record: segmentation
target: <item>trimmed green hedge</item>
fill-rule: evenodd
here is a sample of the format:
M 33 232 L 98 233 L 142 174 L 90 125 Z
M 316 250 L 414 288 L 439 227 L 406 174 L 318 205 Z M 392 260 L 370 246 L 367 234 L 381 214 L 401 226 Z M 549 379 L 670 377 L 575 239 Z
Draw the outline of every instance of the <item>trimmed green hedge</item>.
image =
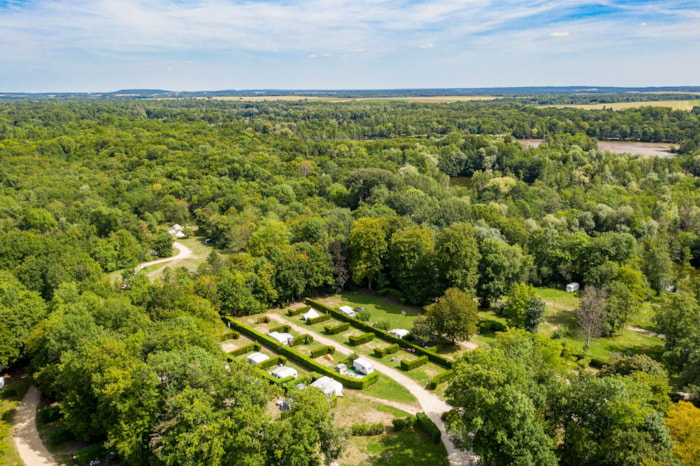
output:
M 306 298 L 306 302 L 316 308 L 327 312 L 338 320 L 345 322 L 349 322 L 352 326 L 365 331 L 373 333 L 378 337 L 388 342 L 395 343 L 404 348 L 414 348 L 416 353 L 427 356 L 429 360 L 448 369 L 452 369 L 453 361 L 441 355 L 429 351 L 419 346 L 393 335 L 388 332 L 372 326 L 372 325 L 355 318 L 350 317 L 339 311 L 312 299 Z
M 375 357 L 380 358 L 381 358 L 387 355 L 395 353 L 399 350 L 399 348 L 398 344 L 392 344 L 384 348 L 376 348 L 374 349 L 374 353 Z
M 395 297 L 399 299 L 403 299 L 404 297 L 403 293 L 399 290 L 392 288 L 384 288 L 377 290 L 377 295 L 382 297 L 388 295 Z
M 422 431 L 426 433 L 431 440 L 435 443 L 439 443 L 441 436 L 441 432 L 435 424 L 425 413 L 420 412 L 416 414 L 416 420 L 415 427 Z
M 260 351 L 261 347 L 261 345 L 257 343 L 253 343 L 241 347 L 234 350 L 229 353 L 229 355 L 234 356 L 239 356 L 245 354 L 249 352 Z
M 291 329 L 292 328 L 288 325 L 280 325 L 280 326 L 269 328 L 268 333 L 276 332 L 283 333 L 288 333 Z
M 308 325 L 312 325 L 318 323 L 330 320 L 332 316 L 329 314 L 322 314 L 320 316 L 306 320 L 306 324 Z
M 219 337 L 219 341 L 224 341 L 230 339 L 237 339 L 240 337 L 240 333 L 237 331 L 228 329 L 228 330 L 222 333 Z
M 316 358 L 323 355 L 328 354 L 334 354 L 336 349 L 335 347 L 331 346 L 322 346 L 311 351 L 310 353 L 310 357 L 312 358 Z
M 344 332 L 350 328 L 350 322 L 344 322 L 342 323 L 334 326 L 328 325 L 324 327 L 325 334 L 326 333 L 330 335 L 333 335 Z
M 296 316 L 304 313 L 311 309 L 311 306 L 305 306 L 295 310 L 291 309 L 288 309 L 287 314 L 290 316 Z
M 291 343 L 291 346 L 298 346 L 304 344 L 309 344 L 313 342 L 314 340 L 313 336 L 307 334 L 303 334 L 298 336 L 294 337 Z
M 433 377 L 431 381 L 431 388 L 435 389 L 441 383 L 451 379 L 455 375 L 453 370 L 447 370 Z
M 364 334 L 357 336 L 350 336 L 348 340 L 349 340 L 349 344 L 352 346 L 358 346 L 362 344 L 366 343 L 374 339 L 375 335 L 372 333 L 364 333 Z
M 283 356 L 277 355 L 267 360 L 257 364 L 255 364 L 255 367 L 257 367 L 261 369 L 268 369 L 268 368 L 281 363 L 282 365 L 286 364 L 287 359 Z
M 403 360 L 400 361 L 400 365 L 401 369 L 405 371 L 409 371 L 425 364 L 429 361 L 427 356 L 421 356 L 411 361 Z
M 375 372 L 360 379 L 340 375 L 332 368 L 319 363 L 305 355 L 299 352 L 294 348 L 284 345 L 273 339 L 249 327 L 230 317 L 224 317 L 230 324 L 243 334 L 263 344 L 278 353 L 311 369 L 315 372 L 331 377 L 340 382 L 347 388 L 362 389 L 376 383 L 379 377 L 379 373 Z

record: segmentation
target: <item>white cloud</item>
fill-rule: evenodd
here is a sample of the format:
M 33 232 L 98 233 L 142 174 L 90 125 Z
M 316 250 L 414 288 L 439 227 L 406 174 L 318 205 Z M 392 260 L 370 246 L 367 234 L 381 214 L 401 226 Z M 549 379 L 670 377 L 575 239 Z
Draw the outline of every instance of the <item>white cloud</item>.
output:
M 548 35 L 551 37 L 557 38 L 560 37 L 569 37 L 571 33 L 567 32 L 553 32 Z
M 432 49 L 434 48 L 434 44 L 432 43 L 426 43 L 418 46 L 418 48 L 423 49 Z

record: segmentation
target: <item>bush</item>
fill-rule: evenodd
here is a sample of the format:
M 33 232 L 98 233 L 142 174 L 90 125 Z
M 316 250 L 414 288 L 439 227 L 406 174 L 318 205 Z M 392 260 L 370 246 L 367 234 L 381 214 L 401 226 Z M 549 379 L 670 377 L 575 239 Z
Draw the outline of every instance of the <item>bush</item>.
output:
M 375 357 L 380 358 L 381 358 L 387 355 L 392 354 L 398 351 L 399 347 L 398 344 L 393 344 L 383 348 L 376 348 L 374 349 L 374 353 Z
M 384 320 L 376 323 L 375 327 L 383 330 L 388 331 L 391 325 L 389 321 Z
M 385 429 L 383 424 L 379 423 L 372 424 L 364 423 L 352 425 L 351 430 L 351 435 L 356 436 L 370 436 L 379 435 L 383 434 Z
M 329 314 L 322 314 L 320 316 L 306 320 L 306 324 L 308 325 L 312 325 L 318 323 L 330 320 L 333 317 Z
M 312 358 L 316 358 L 323 355 L 328 354 L 334 354 L 336 349 L 335 347 L 331 346 L 323 346 L 310 351 L 310 357 Z
M 312 343 L 314 341 L 313 336 L 306 334 L 305 334 L 294 337 L 290 345 L 291 346 L 298 346 L 303 344 L 304 345 Z
M 392 288 L 390 288 L 386 287 L 388 288 L 383 288 L 378 290 L 377 293 L 380 296 L 388 296 L 386 295 L 392 296 L 399 299 L 404 299 L 404 297 L 403 293 L 399 290 Z
M 288 316 L 296 316 L 304 313 L 311 309 L 311 306 L 305 306 L 294 310 L 289 308 L 287 312 Z
M 330 325 L 324 327 L 325 334 L 326 333 L 330 335 L 333 335 L 344 332 L 350 328 L 350 323 L 348 322 L 344 322 L 342 323 L 334 326 Z
M 364 334 L 357 336 L 350 336 L 348 340 L 349 340 L 349 344 L 352 346 L 358 346 L 362 344 L 366 343 L 374 339 L 375 335 L 372 333 L 364 333 Z
M 241 347 L 234 350 L 229 353 L 232 356 L 239 356 L 245 354 L 249 352 L 260 351 L 261 347 L 261 345 L 257 343 L 253 343 Z
M 392 424 L 395 432 L 401 431 L 407 428 L 412 428 L 414 425 L 416 420 L 415 416 L 408 416 L 404 418 L 396 418 L 392 420 Z
M 58 420 L 62 417 L 59 406 L 47 406 L 38 410 L 37 414 L 38 420 L 41 424 L 47 424 Z
M 439 443 L 440 441 L 441 435 L 440 431 L 433 421 L 424 413 L 420 412 L 416 414 L 416 420 L 415 427 L 427 434 L 430 439 L 435 443 Z
M 74 455 L 75 459 L 78 464 L 82 464 L 87 465 L 94 459 L 102 457 L 108 452 L 101 444 L 94 444 L 85 447 L 77 451 Z
M 266 316 L 259 317 L 256 322 L 259 324 L 264 323 L 266 324 L 270 322 L 270 320 L 269 316 L 265 315 Z
M 405 371 L 409 371 L 425 364 L 428 362 L 427 356 L 421 356 L 411 361 L 403 360 L 400 361 L 400 365 L 401 369 Z
M 234 330 L 228 329 L 226 331 L 222 333 L 219 337 L 219 341 L 223 341 L 231 339 L 237 339 L 240 337 L 240 333 Z
M 360 312 L 357 314 L 357 319 L 359 319 L 361 321 L 366 322 L 370 321 L 371 317 L 371 313 L 369 311 L 365 310 Z
M 49 441 L 51 445 L 56 446 L 63 444 L 67 442 L 75 439 L 74 434 L 66 427 L 61 425 L 54 430 L 50 431 L 49 437 Z
M 267 369 L 273 366 L 274 365 L 282 365 L 286 364 L 287 359 L 283 356 L 277 355 L 267 360 L 257 364 L 255 364 L 255 367 L 257 367 L 261 369 Z
M 431 388 L 435 389 L 438 385 L 454 377 L 454 372 L 453 370 L 449 370 L 438 374 L 432 378 L 431 383 Z
M 288 325 L 281 325 L 279 326 L 270 328 L 268 331 L 270 334 L 271 332 L 288 333 L 291 329 L 292 328 Z
M 498 321 L 489 319 L 483 319 L 479 321 L 478 327 L 480 332 L 501 332 L 506 330 L 506 326 L 502 323 Z

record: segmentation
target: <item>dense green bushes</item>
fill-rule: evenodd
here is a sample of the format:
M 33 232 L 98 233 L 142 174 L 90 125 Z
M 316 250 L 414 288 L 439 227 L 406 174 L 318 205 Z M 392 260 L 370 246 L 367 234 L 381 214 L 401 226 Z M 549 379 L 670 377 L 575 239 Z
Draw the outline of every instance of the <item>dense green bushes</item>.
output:
M 291 329 L 292 328 L 288 325 L 281 325 L 279 326 L 270 328 L 268 331 L 270 333 L 275 332 L 284 333 L 288 333 Z
M 262 369 L 267 369 L 275 365 L 285 365 L 287 361 L 285 357 L 280 355 L 276 355 L 265 361 L 256 364 L 255 367 Z
M 330 320 L 333 317 L 329 314 L 323 314 L 319 316 L 314 318 L 307 319 L 306 322 L 307 325 L 314 325 L 314 324 Z
M 324 327 L 325 334 L 326 333 L 330 335 L 333 335 L 344 332 L 350 328 L 350 323 L 348 322 L 344 322 L 342 323 L 334 326 L 330 325 Z
M 252 343 L 238 348 L 228 353 L 229 355 L 234 356 L 239 356 L 246 353 L 251 352 L 260 351 L 261 347 L 260 344 L 256 343 Z
M 287 313 L 289 317 L 290 316 L 296 316 L 304 313 L 311 309 L 311 306 L 305 306 L 297 309 L 288 309 Z
M 366 343 L 374 339 L 375 335 L 372 333 L 365 333 L 358 336 L 351 335 L 348 339 L 348 341 L 351 346 L 358 346 L 362 344 Z
M 294 337 L 291 342 L 290 346 L 296 346 L 309 344 L 313 342 L 314 340 L 313 336 L 306 334 L 305 334 Z
M 237 339 L 240 337 L 240 333 L 234 330 L 232 330 L 228 329 L 228 330 L 222 333 L 219 337 L 219 341 L 224 341 L 230 339 Z
M 401 369 L 405 371 L 409 371 L 426 364 L 428 361 L 428 356 L 421 356 L 411 361 L 403 360 L 400 361 L 400 365 Z
M 433 377 L 431 381 L 431 388 L 435 388 L 440 384 L 454 377 L 454 375 L 455 375 L 453 370 L 447 370 Z
M 334 354 L 336 350 L 336 348 L 332 346 L 324 346 L 320 347 L 310 351 L 310 354 L 311 358 L 316 358 L 323 355 L 328 354 Z
M 439 429 L 435 424 L 425 413 L 420 412 L 416 414 L 416 420 L 415 427 L 426 433 L 431 440 L 435 443 L 439 443 L 441 438 L 441 433 Z
M 380 435 L 384 433 L 385 429 L 384 425 L 381 423 L 367 424 L 369 423 L 362 423 L 358 424 L 351 425 L 351 436 L 371 436 Z
M 383 348 L 374 348 L 374 353 L 375 357 L 380 358 L 382 358 L 387 355 L 396 353 L 399 349 L 399 345 L 394 343 Z

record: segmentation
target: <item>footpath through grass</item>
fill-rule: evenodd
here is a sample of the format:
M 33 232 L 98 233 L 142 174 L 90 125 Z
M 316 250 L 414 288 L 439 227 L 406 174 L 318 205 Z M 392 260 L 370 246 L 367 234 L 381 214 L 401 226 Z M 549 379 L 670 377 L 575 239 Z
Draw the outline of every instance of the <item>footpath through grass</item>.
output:
M 12 419 L 16 406 L 24 396 L 30 385 L 30 380 L 28 376 L 15 372 L 11 372 L 5 379 L 6 384 L 4 389 L 0 390 L 0 464 L 5 465 L 19 465 L 23 464 L 16 449 L 12 435 Z

